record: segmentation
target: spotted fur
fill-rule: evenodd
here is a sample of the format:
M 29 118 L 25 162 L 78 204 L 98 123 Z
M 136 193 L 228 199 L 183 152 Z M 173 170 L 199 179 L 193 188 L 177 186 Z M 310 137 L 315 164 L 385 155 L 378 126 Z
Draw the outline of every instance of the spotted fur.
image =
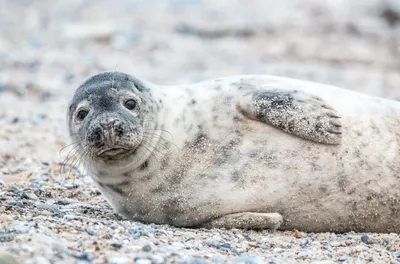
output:
M 397 187 L 400 183 L 400 103 L 370 96 L 335 87 L 297 80 L 262 75 L 232 76 L 184 86 L 159 86 L 124 73 L 109 72 L 95 75 L 78 88 L 69 109 L 69 130 L 73 141 L 78 142 L 87 168 L 95 182 L 115 210 L 127 218 L 149 223 L 168 224 L 177 226 L 258 227 L 279 226 L 283 230 L 295 229 L 313 232 L 328 231 L 341 232 L 352 231 L 365 232 L 400 232 L 400 193 Z M 95 155 L 98 147 L 90 142 L 90 135 L 101 127 L 102 121 L 108 129 L 99 141 L 106 146 L 123 146 L 127 152 L 107 158 Z M 137 99 L 141 107 L 129 112 L 120 105 L 125 92 Z M 73 118 L 81 104 L 93 111 L 82 123 Z M 122 135 L 116 133 L 117 129 L 124 131 Z

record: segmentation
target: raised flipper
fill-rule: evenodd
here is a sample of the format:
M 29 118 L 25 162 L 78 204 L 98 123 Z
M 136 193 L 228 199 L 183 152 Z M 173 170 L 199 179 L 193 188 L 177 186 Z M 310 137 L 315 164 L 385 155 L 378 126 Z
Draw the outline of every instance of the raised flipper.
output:
M 336 111 L 323 100 L 317 96 L 296 90 L 272 89 L 253 93 L 251 99 L 238 105 L 239 111 L 247 117 L 251 119 L 266 123 L 282 130 L 286 132 L 314 142 L 328 144 L 340 144 L 342 136 L 342 128 L 339 116 Z
M 256 230 L 265 229 L 272 230 L 274 231 L 279 228 L 282 222 L 282 216 L 278 213 L 262 213 L 246 212 L 238 213 L 226 215 L 216 219 L 210 221 L 203 225 L 203 227 L 208 228 L 214 228 L 237 229 L 252 229 Z

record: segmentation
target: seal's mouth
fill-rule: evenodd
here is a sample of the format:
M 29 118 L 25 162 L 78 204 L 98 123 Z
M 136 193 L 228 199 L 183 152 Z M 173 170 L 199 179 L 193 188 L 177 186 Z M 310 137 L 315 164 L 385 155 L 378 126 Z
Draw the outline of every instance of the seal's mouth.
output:
M 125 157 L 132 153 L 135 150 L 122 147 L 114 147 L 112 148 L 107 148 L 100 150 L 97 154 L 97 156 L 101 158 L 112 159 L 120 159 Z

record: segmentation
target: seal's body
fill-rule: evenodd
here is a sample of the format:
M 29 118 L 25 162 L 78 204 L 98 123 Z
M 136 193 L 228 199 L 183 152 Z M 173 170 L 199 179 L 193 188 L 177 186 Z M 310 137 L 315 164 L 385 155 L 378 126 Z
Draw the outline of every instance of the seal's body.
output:
M 86 81 L 77 91 L 72 101 L 69 114 L 70 135 L 79 145 L 78 149 L 92 178 L 116 211 L 127 218 L 145 222 L 189 227 L 202 226 L 207 227 L 293 229 L 316 232 L 321 231 L 400 232 L 400 124 L 400 103 L 330 86 L 291 79 L 259 75 L 237 76 L 212 80 L 190 85 L 172 86 L 158 86 L 123 73 L 109 72 L 96 75 Z

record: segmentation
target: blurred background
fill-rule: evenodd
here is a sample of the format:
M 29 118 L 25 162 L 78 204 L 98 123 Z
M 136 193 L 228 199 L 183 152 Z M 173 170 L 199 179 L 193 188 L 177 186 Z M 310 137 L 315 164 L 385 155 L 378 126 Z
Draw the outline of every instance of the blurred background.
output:
M 169 85 L 194 82 L 226 75 L 245 74 L 270 74 L 309 80 L 338 86 L 396 100 L 400 99 L 400 0 L 334 0 L 330 1 L 312 0 L 217 0 L 121 0 L 117 1 L 95 0 L 88 1 L 80 0 L 61 1 L 49 0 L 0 0 L 0 140 L 1 152 L 22 157 L 34 156 L 50 162 L 59 158 L 58 152 L 67 141 L 65 123 L 67 105 L 75 89 L 85 78 L 100 71 L 109 70 L 125 71 L 156 83 Z

